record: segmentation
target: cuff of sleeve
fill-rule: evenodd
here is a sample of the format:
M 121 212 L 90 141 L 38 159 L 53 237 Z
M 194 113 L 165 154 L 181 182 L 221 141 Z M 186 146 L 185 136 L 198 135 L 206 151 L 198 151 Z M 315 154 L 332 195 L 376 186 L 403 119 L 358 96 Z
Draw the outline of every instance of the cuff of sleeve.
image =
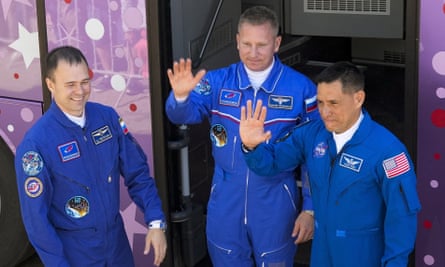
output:
M 149 227 L 147 228 L 152 229 L 160 229 L 164 231 L 167 229 L 167 225 L 166 222 L 165 222 L 161 220 L 154 220 L 149 223 Z
M 314 211 L 312 210 L 305 210 L 301 211 L 312 216 L 314 216 Z
M 254 150 L 255 149 L 251 149 L 246 146 L 243 144 L 241 144 L 242 151 L 245 153 L 248 153 Z
M 188 96 L 184 97 L 177 98 L 175 97 L 176 102 L 180 104 L 186 102 L 186 101 L 188 98 Z

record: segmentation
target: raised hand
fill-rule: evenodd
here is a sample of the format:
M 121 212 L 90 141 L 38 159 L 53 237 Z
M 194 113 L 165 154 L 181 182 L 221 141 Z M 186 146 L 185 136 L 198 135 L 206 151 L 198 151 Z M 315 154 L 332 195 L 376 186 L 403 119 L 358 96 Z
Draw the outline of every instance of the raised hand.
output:
M 271 137 L 271 131 L 264 132 L 264 122 L 266 118 L 267 108 L 262 106 L 262 101 L 258 99 L 255 109 L 252 114 L 252 101 L 248 100 L 245 107 L 241 107 L 240 126 L 239 130 L 241 139 L 243 143 L 247 148 L 252 149 L 256 147 L 257 145 L 270 139 Z
M 196 75 L 193 75 L 192 70 L 192 62 L 190 58 L 185 59 L 181 58 L 178 63 L 176 60 L 173 64 L 173 69 L 168 68 L 167 73 L 169 80 L 171 86 L 176 99 L 183 99 L 187 98 L 190 93 L 195 87 L 205 74 L 206 72 L 205 70 L 201 70 L 196 73 Z

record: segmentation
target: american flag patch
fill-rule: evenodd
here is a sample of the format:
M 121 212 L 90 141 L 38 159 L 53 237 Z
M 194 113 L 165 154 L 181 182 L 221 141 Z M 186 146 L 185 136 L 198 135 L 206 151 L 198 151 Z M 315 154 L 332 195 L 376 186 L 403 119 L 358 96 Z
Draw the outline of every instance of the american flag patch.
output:
M 383 161 L 383 167 L 384 167 L 387 178 L 391 179 L 407 172 L 410 170 L 410 166 L 407 157 L 403 151 L 402 153 L 390 158 Z

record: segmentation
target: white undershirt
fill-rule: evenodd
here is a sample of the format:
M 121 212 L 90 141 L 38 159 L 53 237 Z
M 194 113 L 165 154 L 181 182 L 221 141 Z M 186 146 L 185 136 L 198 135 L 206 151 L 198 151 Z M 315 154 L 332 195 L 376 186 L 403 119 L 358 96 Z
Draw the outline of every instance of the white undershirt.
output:
M 68 118 L 70 120 L 74 123 L 78 125 L 82 128 L 84 127 L 86 119 L 85 118 L 85 112 L 83 112 L 81 117 L 73 116 L 69 114 L 64 112 L 64 113 Z
M 270 66 L 264 70 L 262 71 L 253 71 L 247 68 L 246 64 L 245 66 L 245 69 L 249 79 L 255 91 L 259 91 L 258 90 L 267 78 L 272 69 L 274 62 L 275 59 L 273 57 L 273 60 Z
M 359 127 L 360 124 L 363 118 L 364 117 L 362 111 L 358 119 L 353 126 L 343 133 L 337 134 L 334 131 L 333 133 L 333 137 L 335 141 L 336 145 L 337 153 L 339 153 L 343 147 L 352 137 Z

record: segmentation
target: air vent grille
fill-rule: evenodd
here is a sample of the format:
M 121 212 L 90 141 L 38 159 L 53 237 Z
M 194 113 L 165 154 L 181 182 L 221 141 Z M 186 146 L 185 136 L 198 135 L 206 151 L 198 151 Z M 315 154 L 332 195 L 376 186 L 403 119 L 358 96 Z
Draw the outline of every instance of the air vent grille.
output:
M 404 52 L 394 51 L 384 51 L 384 55 L 383 53 L 384 58 L 384 62 L 389 63 L 401 64 L 405 64 L 405 54 Z
M 351 14 L 374 15 L 390 15 L 390 0 L 304 0 L 304 12 L 309 13 L 323 13 L 346 14 Z

